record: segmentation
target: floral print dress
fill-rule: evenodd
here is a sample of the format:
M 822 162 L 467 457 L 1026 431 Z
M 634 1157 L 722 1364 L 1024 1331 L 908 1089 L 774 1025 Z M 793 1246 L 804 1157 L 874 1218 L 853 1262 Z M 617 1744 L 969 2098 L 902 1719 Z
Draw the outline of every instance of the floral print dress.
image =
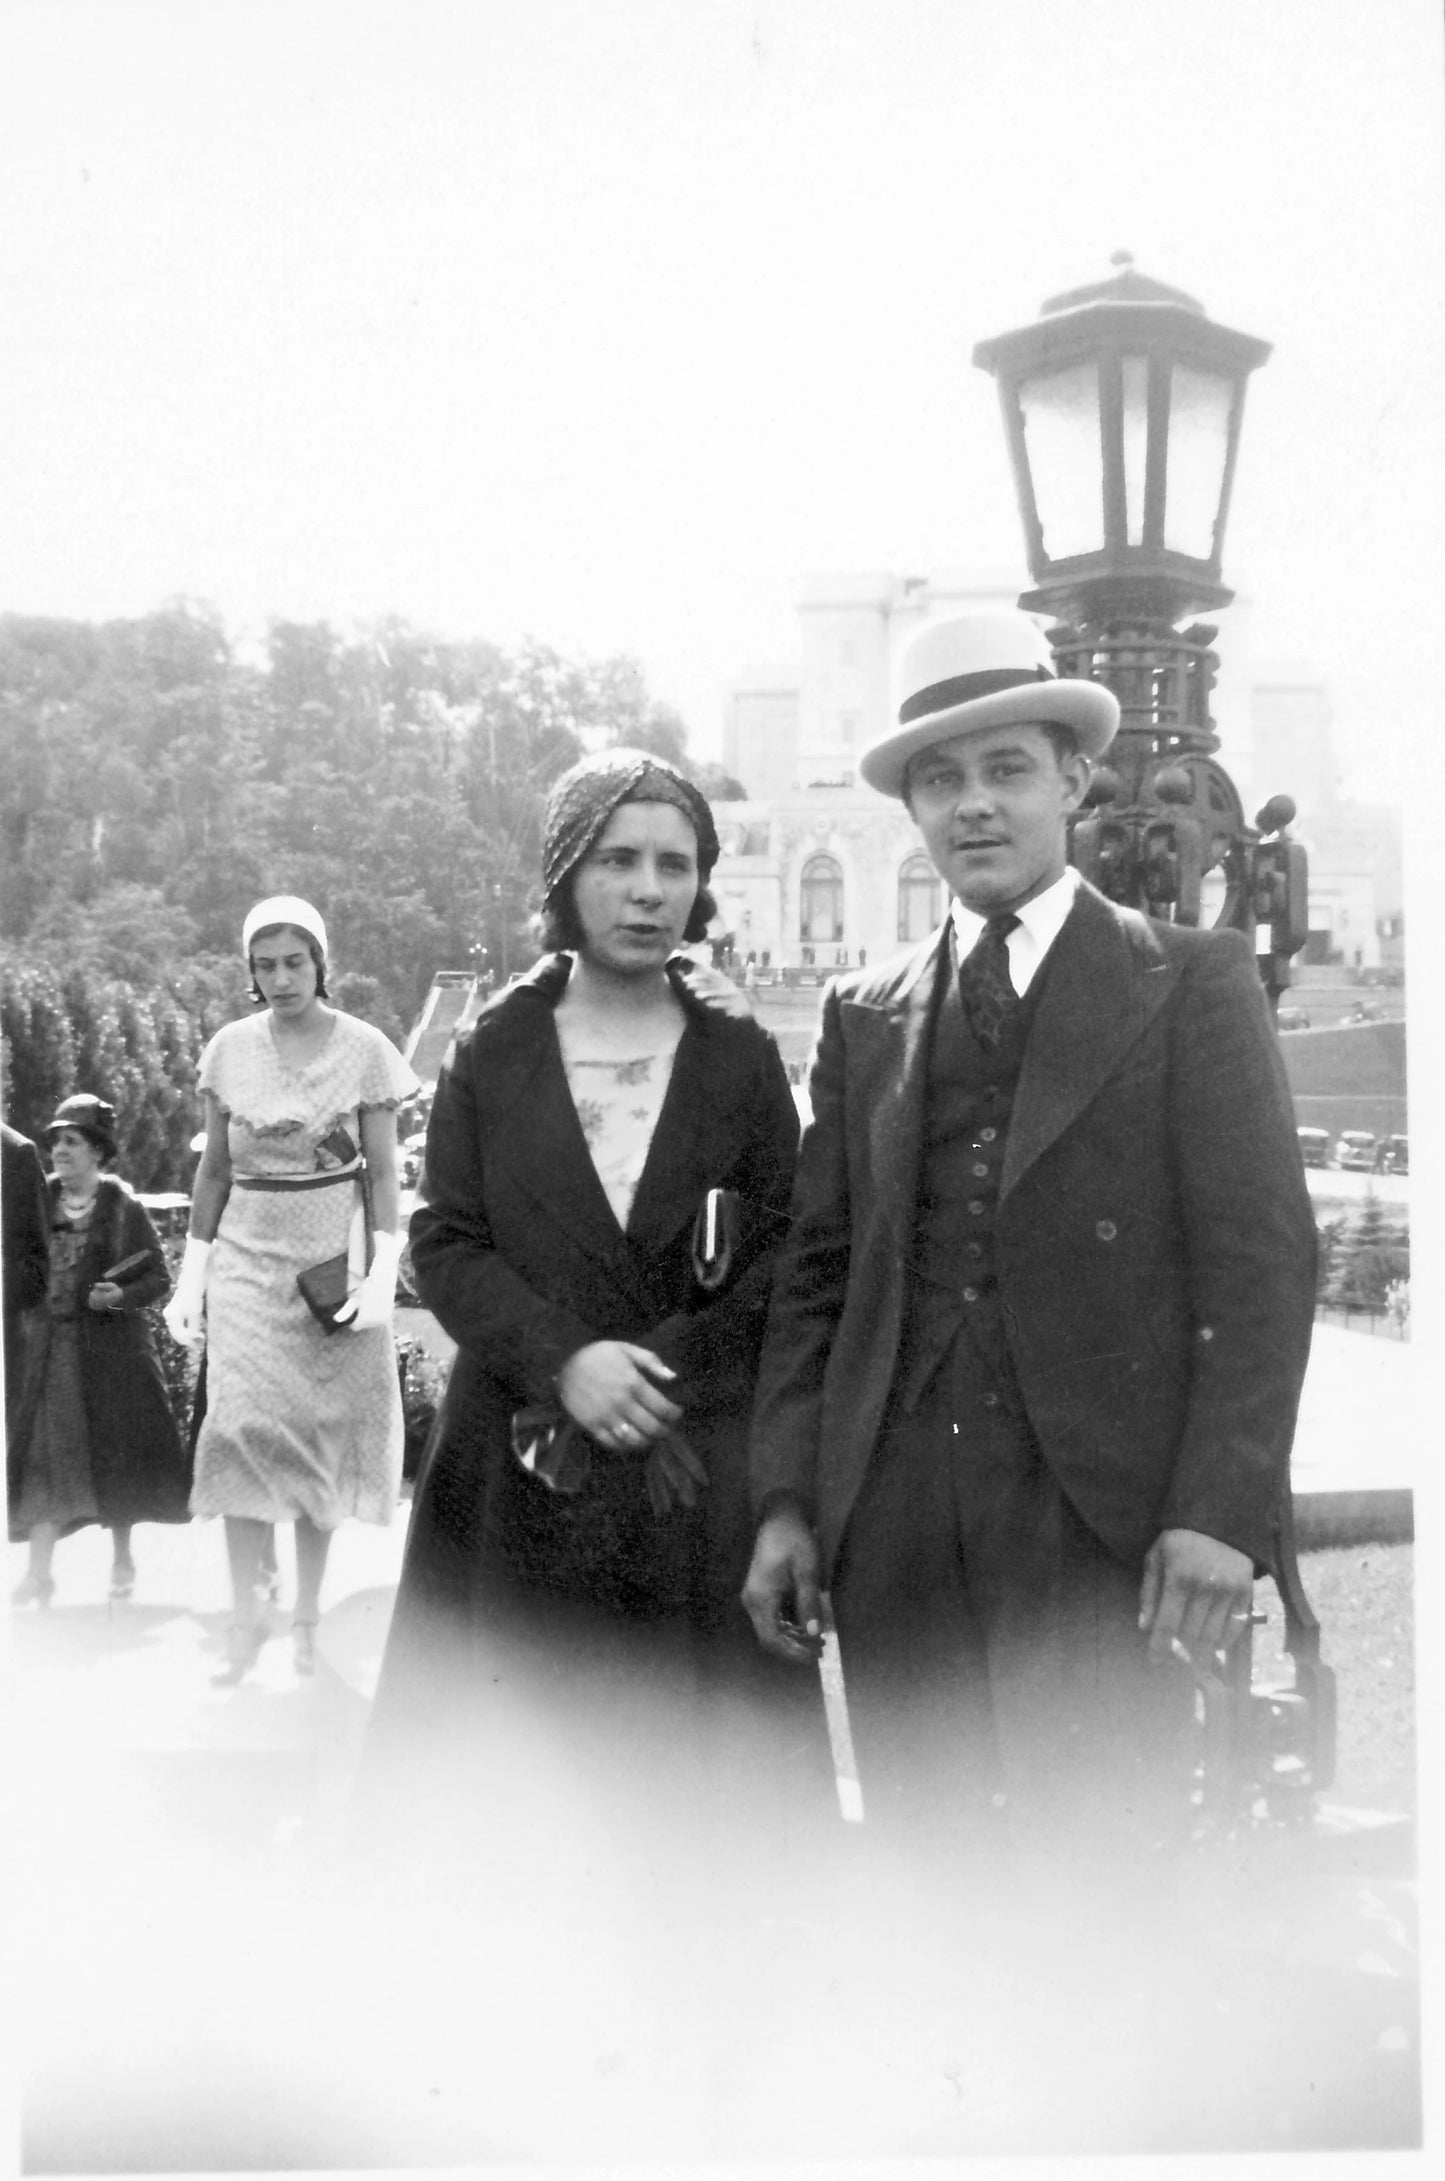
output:
M 408 1065 L 381 1032 L 338 1011 L 321 1054 L 299 1068 L 282 1059 L 268 1013 L 224 1026 L 202 1054 L 199 1087 L 215 1096 L 227 1120 L 233 1183 L 216 1236 L 207 1291 L 207 1409 L 197 1442 L 192 1511 L 276 1522 L 303 1516 L 327 1531 L 349 1516 L 389 1524 L 399 1501 L 403 1422 L 393 1337 L 387 1327 L 327 1334 L 313 1319 L 297 1287 L 297 1273 L 346 1249 L 359 1192 L 355 1179 L 338 1179 L 332 1186 L 247 1188 L 250 1179 L 287 1183 L 344 1170 L 345 1160 L 327 1141 L 341 1127 L 358 1143 L 362 1111 L 396 1107 L 419 1087 Z

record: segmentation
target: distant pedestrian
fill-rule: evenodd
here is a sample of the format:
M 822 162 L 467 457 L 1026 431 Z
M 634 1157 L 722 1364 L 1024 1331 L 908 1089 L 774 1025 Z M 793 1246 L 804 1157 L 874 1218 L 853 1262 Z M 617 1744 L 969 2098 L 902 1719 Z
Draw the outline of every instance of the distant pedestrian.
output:
M 160 1241 L 145 1209 L 124 1181 L 109 1170 L 117 1153 L 115 1108 L 98 1095 L 78 1094 L 62 1102 L 45 1132 L 55 1170 L 47 1191 L 50 1278 L 42 1296 L 25 1316 L 20 1390 L 8 1436 L 9 1532 L 12 1540 L 29 1540 L 29 1568 L 14 1594 L 14 1603 L 47 1606 L 54 1595 L 53 1556 L 58 1539 L 94 1522 L 110 1528 L 113 1548 L 110 1595 L 128 1598 L 137 1579 L 131 1544 L 132 1525 L 144 1521 L 185 1522 L 190 1470 L 144 1311 L 165 1297 L 170 1284 Z
M 259 902 L 245 918 L 242 945 L 262 1014 L 223 1026 L 202 1054 L 199 1077 L 206 1113 L 206 1144 L 196 1178 L 185 1259 L 167 1320 L 178 1339 L 207 1339 L 207 1411 L 197 1440 L 193 1513 L 225 1516 L 234 1614 L 220 1683 L 238 1683 L 256 1660 L 265 1641 L 263 1550 L 272 1523 L 295 1522 L 297 1580 L 292 1639 L 298 1673 L 314 1671 L 314 1634 L 331 1534 L 347 1516 L 389 1524 L 399 1501 L 404 1424 L 391 1323 L 400 1249 L 396 1111 L 419 1087 L 409 1067 L 381 1032 L 326 1004 L 327 937 L 323 920 L 309 902 L 283 895 Z M 352 1291 L 334 1312 L 338 1331 L 319 1323 L 299 1286 L 298 1275 L 342 1263 Z M 362 1203 L 368 1194 L 372 1216 L 369 1270 Z

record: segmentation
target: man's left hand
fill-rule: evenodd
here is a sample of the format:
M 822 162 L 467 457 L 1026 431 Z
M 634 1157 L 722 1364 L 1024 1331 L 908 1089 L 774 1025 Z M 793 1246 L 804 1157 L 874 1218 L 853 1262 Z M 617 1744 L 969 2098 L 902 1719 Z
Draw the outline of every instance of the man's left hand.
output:
M 1140 1599 L 1139 1626 L 1149 1637 L 1149 1659 L 1158 1663 L 1173 1658 L 1205 1666 L 1215 1653 L 1236 1641 L 1248 1622 L 1253 1592 L 1253 1562 L 1249 1556 L 1205 1534 L 1186 1529 L 1171 1529 L 1161 1532 L 1146 1556 Z

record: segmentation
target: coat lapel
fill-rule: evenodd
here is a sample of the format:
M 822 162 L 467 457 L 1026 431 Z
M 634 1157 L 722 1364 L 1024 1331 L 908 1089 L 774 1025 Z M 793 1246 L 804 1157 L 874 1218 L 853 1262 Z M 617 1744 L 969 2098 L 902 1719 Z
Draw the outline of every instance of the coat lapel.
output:
M 1074 906 L 1050 952 L 1017 1089 L 1000 1184 L 1002 1198 L 1094 1098 L 1166 1000 L 1174 977 L 1144 918 L 1124 919 L 1094 888 L 1081 883 Z
M 628 1245 L 645 1258 L 667 1248 L 695 1218 L 708 1188 L 719 1185 L 739 1150 L 739 1134 L 752 1118 L 745 1096 L 744 1064 L 735 1041 L 717 1033 L 727 1018 L 718 999 L 707 1000 L 694 992 L 680 968 L 672 980 L 688 1016 L 626 1230 Z
M 535 1206 L 538 1214 L 565 1234 L 568 1249 L 592 1259 L 612 1282 L 631 1294 L 636 1288 L 632 1252 L 615 1219 L 589 1151 L 566 1078 L 553 1021 L 556 992 L 542 975 L 534 974 L 540 993 L 516 1008 L 504 1051 L 489 1050 L 486 1081 L 495 1154 L 509 1160 L 513 1186 Z
M 925 1112 L 930 1028 L 940 980 L 950 959 L 947 923 L 908 959 L 898 983 L 879 997 L 865 1001 L 845 998 L 842 1002 L 848 1051 L 849 1102 L 863 1117 L 868 1143 L 867 1171 L 873 1179 L 875 1205 L 896 1231 L 900 1254 L 911 1237 Z

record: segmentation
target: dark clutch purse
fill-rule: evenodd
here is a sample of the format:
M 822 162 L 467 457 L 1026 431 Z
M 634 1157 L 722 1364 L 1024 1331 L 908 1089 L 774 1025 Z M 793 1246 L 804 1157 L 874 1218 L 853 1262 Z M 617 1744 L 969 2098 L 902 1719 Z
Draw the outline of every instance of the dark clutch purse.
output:
M 297 1276 L 297 1287 L 311 1312 L 326 1334 L 338 1331 L 336 1313 L 352 1291 L 350 1283 L 348 1254 L 344 1252 L 302 1270 Z
M 108 1282 L 124 1287 L 136 1281 L 155 1267 L 157 1253 L 148 1247 L 126 1257 L 99 1274 L 99 1282 Z
M 324 1332 L 332 1334 L 340 1330 L 335 1314 L 353 1291 L 349 1271 L 349 1252 L 344 1251 L 305 1269 L 297 1274 L 297 1286 L 308 1308 Z M 324 1140 L 319 1148 L 331 1152 L 344 1166 L 357 1157 L 357 1147 L 346 1130 L 338 1127 Z M 364 1172 L 358 1175 L 366 1217 L 368 1263 L 370 1259 L 371 1210 L 369 1191 Z
M 708 1191 L 695 1221 L 691 1249 L 693 1273 L 699 1287 L 706 1293 L 714 1293 L 725 1285 L 731 1273 L 741 1237 L 742 1223 L 742 1200 L 736 1191 L 713 1187 Z

